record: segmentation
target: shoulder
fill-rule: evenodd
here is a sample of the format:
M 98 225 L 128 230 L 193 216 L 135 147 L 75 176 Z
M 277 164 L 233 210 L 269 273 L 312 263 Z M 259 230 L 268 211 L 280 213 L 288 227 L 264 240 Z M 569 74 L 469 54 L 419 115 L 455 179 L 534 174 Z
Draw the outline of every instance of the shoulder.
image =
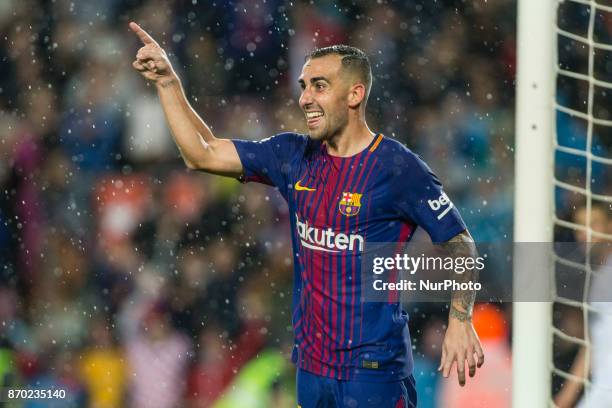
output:
M 290 132 L 284 132 L 272 136 L 262 140 L 259 142 L 269 144 L 278 156 L 288 158 L 297 155 L 303 154 L 312 143 L 311 139 L 307 136 L 302 134 Z
M 379 159 L 384 165 L 388 172 L 389 176 L 404 178 L 408 177 L 411 178 L 415 176 L 415 172 L 419 173 L 423 171 L 432 172 L 419 155 L 415 153 L 399 141 L 390 137 L 384 136 L 377 150 Z
M 261 142 L 267 142 L 272 143 L 280 147 L 294 146 L 298 146 L 305 145 L 309 140 L 308 136 L 302 134 L 290 132 L 282 132 L 261 140 Z

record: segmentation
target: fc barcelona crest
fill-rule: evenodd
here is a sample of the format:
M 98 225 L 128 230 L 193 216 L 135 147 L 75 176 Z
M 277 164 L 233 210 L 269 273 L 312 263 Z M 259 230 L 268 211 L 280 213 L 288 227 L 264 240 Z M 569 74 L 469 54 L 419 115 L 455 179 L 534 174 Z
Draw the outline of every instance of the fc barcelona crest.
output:
M 359 213 L 361 206 L 361 200 L 362 194 L 356 193 L 347 192 L 343 192 L 341 198 L 339 202 L 339 211 L 343 214 L 347 216 L 353 216 Z

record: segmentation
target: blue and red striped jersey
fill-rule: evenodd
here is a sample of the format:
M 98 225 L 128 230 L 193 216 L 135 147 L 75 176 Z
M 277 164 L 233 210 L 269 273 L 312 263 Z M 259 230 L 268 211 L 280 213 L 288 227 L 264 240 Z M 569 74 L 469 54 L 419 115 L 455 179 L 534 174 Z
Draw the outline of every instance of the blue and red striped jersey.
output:
M 366 302 L 361 299 L 361 255 L 368 242 L 408 242 L 418 225 L 425 229 L 434 242 L 444 242 L 466 229 L 458 212 L 444 192 L 438 179 L 421 159 L 398 141 L 378 134 L 366 149 L 351 157 L 338 157 L 328 154 L 325 143 L 295 133 L 282 133 L 257 142 L 234 140 L 243 168 L 243 181 L 255 181 L 276 186 L 289 205 L 294 266 L 293 323 L 295 338 L 293 360 L 300 368 L 313 373 L 342 380 L 392 381 L 406 378 L 412 371 L 412 357 L 407 315 L 398 301 L 382 302 Z

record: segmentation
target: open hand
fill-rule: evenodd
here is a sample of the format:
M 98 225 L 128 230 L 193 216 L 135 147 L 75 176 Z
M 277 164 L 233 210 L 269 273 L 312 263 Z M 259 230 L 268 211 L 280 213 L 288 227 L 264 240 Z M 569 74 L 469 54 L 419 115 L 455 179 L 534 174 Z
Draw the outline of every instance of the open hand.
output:
M 484 355 L 480 341 L 473 327 L 471 321 L 460 321 L 450 317 L 448 327 L 443 341 L 441 362 L 438 371 L 442 371 L 444 377 L 448 378 L 454 362 L 457 367 L 459 386 L 465 386 L 465 361 L 467 360 L 469 371 L 469 376 L 474 377 L 477 367 L 480 368 L 484 362 Z

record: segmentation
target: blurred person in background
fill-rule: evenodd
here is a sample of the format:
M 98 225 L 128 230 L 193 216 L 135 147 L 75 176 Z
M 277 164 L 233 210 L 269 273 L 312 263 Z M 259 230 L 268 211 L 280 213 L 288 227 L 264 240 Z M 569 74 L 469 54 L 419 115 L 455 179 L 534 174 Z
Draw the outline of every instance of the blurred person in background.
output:
M 92 310 L 96 302 L 96 294 L 86 289 L 90 276 L 90 265 L 84 253 L 68 233 L 58 233 L 55 239 L 46 242 L 47 249 L 45 261 L 40 277 L 34 281 L 31 291 L 36 295 L 29 306 L 29 318 L 33 326 L 33 340 L 37 346 L 41 348 L 54 347 L 80 348 L 85 344 L 89 335 L 88 331 L 89 315 L 84 310 Z
M 127 328 L 125 332 L 126 353 L 128 366 L 126 379 L 130 382 L 130 406 L 137 408 L 175 408 L 180 405 L 186 391 L 188 362 L 192 348 L 190 339 L 174 328 L 170 319 L 170 310 L 166 300 L 158 299 L 152 303 L 141 317 L 130 321 L 137 326 L 131 329 Z
M 196 361 L 189 374 L 187 389 L 187 399 L 191 408 L 202 408 L 211 406 L 214 401 L 220 396 L 235 374 L 231 370 L 231 352 L 225 345 L 225 341 L 222 328 L 214 323 L 208 323 L 201 331 L 196 345 L 197 351 Z
M 90 399 L 89 408 L 113 408 L 125 405 L 128 378 L 124 353 L 118 346 L 117 341 L 109 324 L 109 319 L 105 317 L 98 317 L 93 321 L 90 336 L 90 344 L 81 354 L 79 373 L 86 387 Z
M 610 354 L 608 345 L 612 336 L 612 260 L 612 208 L 609 203 L 600 203 L 592 202 L 590 210 L 590 225 L 587 225 L 587 206 L 576 207 L 573 217 L 573 222 L 582 228 L 574 230 L 576 242 L 591 245 L 590 263 L 592 268 L 592 274 L 589 287 L 583 289 L 588 291 L 589 304 L 582 307 L 594 308 L 588 312 L 588 326 L 583 330 L 589 330 L 590 345 L 586 346 L 581 346 L 568 373 L 578 380 L 566 380 L 561 389 L 555 397 L 555 404 L 561 408 L 570 408 L 574 406 L 582 408 L 597 408 L 612 407 L 612 354 Z M 584 389 L 586 381 L 590 382 L 577 404 L 576 403 Z M 593 234 L 588 238 L 587 229 L 591 230 Z
M 236 407 L 251 408 L 284 407 L 295 407 L 295 397 L 290 395 L 289 386 L 293 386 L 293 371 L 287 361 L 286 357 L 274 349 L 266 349 L 261 352 L 256 359 L 251 360 L 243 367 L 222 396 L 211 405 L 212 408 L 232 408 Z M 304 406 L 298 404 L 298 408 Z
M 32 399 L 25 401 L 22 408 L 78 408 L 88 406 L 89 400 L 86 387 L 82 380 L 78 371 L 78 353 L 76 348 L 72 348 L 59 344 L 52 344 L 45 346 L 37 361 L 36 374 L 28 380 L 24 388 L 47 390 L 52 389 L 65 390 L 65 399 L 55 398 L 50 400 L 40 399 Z

